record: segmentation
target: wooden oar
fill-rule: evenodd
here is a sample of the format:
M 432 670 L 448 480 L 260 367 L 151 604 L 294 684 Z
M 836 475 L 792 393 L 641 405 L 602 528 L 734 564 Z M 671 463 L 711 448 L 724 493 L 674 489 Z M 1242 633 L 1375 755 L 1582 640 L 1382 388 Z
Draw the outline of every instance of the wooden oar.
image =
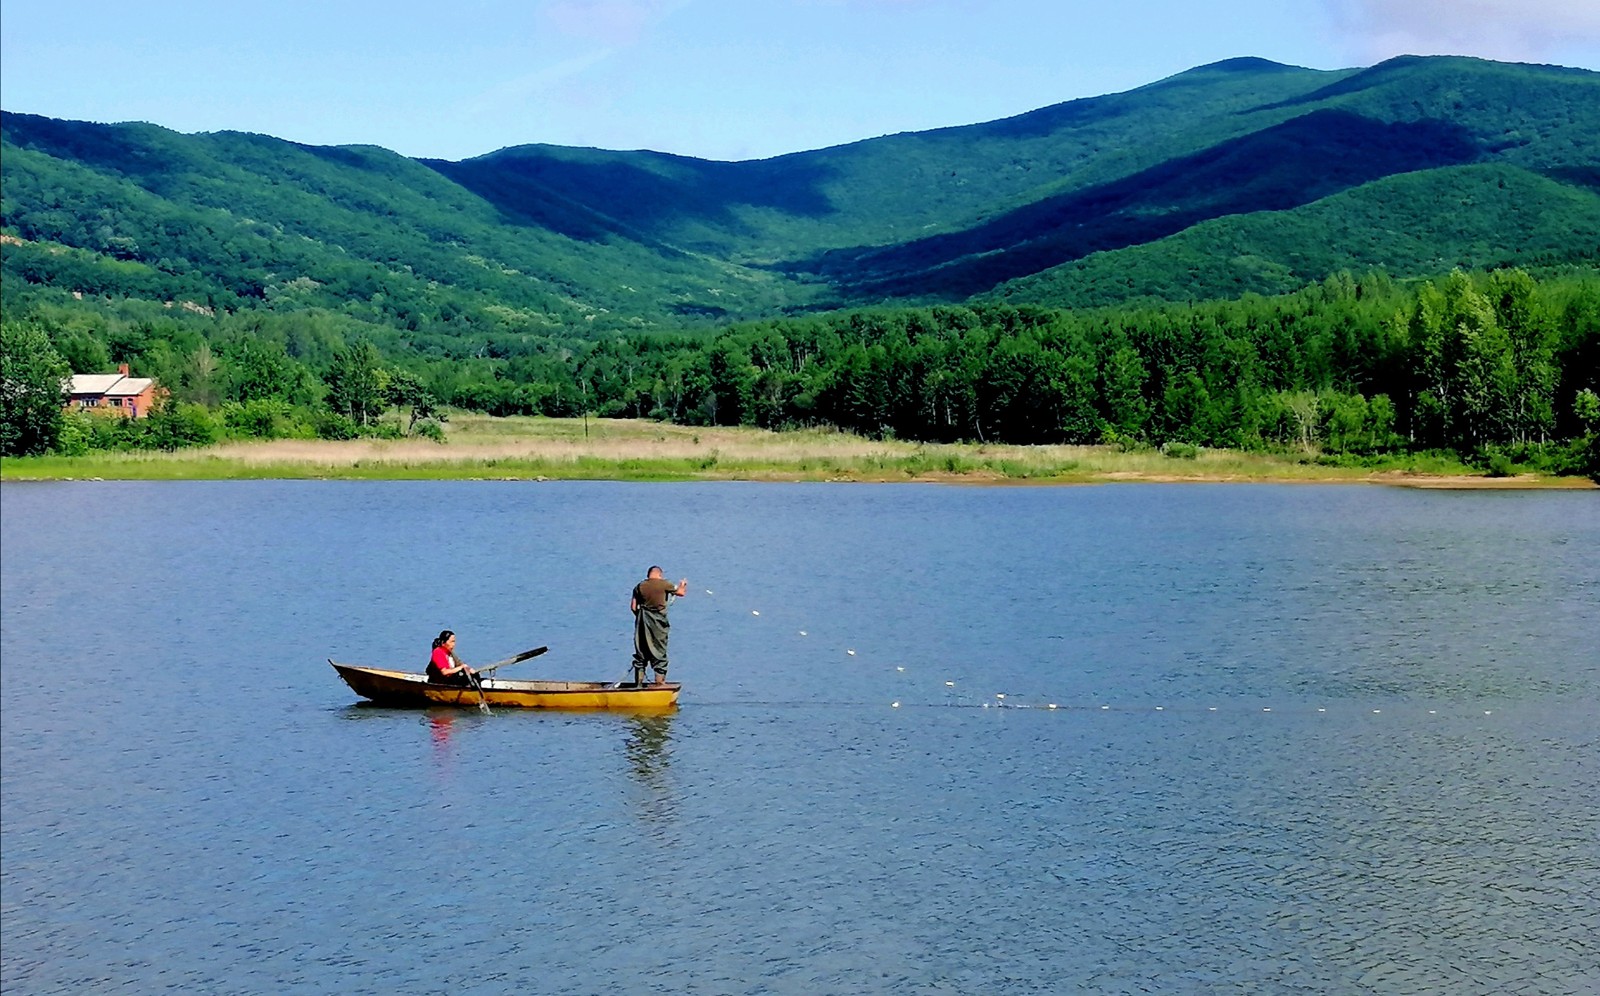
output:
M 476 669 L 477 673 L 482 674 L 509 665 L 519 663 L 532 658 L 540 656 L 548 651 L 549 647 L 539 647 L 521 653 L 513 657 Z
M 486 715 L 493 715 L 488 705 L 480 683 L 476 675 L 471 668 L 466 668 L 466 672 L 470 685 L 477 691 L 479 702 L 479 707 L 482 713 Z

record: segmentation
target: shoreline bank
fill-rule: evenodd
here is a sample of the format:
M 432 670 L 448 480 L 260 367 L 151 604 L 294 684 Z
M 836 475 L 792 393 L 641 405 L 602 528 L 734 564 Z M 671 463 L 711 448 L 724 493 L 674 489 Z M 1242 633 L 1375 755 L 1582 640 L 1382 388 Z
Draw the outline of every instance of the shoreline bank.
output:
M 1443 454 L 1397 456 L 1372 466 L 1341 466 L 1306 456 L 1203 449 L 1186 456 L 1167 456 L 1155 450 L 1123 451 L 1110 446 L 930 444 L 870 439 L 829 431 L 772 432 L 750 428 L 679 426 L 631 420 L 508 418 L 453 416 L 446 443 L 421 439 L 293 440 L 234 442 L 170 452 L 97 452 L 81 456 L 8 458 L 0 462 L 0 481 L 337 479 L 342 480 L 507 480 L 746 481 L 842 483 L 933 483 L 976 486 L 1023 486 L 1135 483 L 1353 483 L 1441 489 L 1594 489 L 1600 486 L 1586 478 L 1528 474 L 1492 477 Z

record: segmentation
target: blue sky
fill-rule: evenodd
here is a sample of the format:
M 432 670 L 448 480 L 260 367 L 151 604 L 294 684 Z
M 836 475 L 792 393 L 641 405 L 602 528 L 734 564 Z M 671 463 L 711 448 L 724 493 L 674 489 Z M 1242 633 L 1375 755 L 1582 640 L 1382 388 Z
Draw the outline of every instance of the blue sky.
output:
M 461 159 L 524 143 L 658 150 L 715 159 L 760 158 L 895 133 L 991 120 L 1071 99 L 1131 89 L 1195 66 L 1242 55 L 1322 69 L 1367 65 L 1396 54 L 1459 54 L 1600 69 L 1600 0 L 1107 0 L 641 0 L 456 0 L 452 3 L 218 0 L 6 0 L 0 7 L 0 104 L 5 110 L 98 121 L 144 120 L 186 132 L 241 129 L 311 144 L 375 144 L 412 156 Z

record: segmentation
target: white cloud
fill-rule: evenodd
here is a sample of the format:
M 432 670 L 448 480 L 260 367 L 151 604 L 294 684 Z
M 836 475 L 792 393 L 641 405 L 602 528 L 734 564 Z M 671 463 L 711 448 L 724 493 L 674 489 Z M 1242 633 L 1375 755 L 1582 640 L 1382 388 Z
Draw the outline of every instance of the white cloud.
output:
M 1600 4 L 1593 0 L 1327 0 L 1336 27 L 1347 36 L 1353 56 L 1367 63 L 1402 54 L 1459 54 L 1509 61 L 1547 61 L 1560 52 L 1600 45 Z
M 482 121 L 501 117 L 548 120 L 553 114 L 590 112 L 607 104 L 621 85 L 614 74 L 595 70 L 626 56 L 628 52 L 649 46 L 662 20 L 690 4 L 693 0 L 543 0 L 534 7 L 539 28 L 523 45 L 532 68 L 500 81 L 457 103 L 457 112 Z M 554 53 L 570 53 L 556 59 Z
M 460 108 L 462 112 L 476 116 L 507 112 L 523 107 L 529 102 L 567 88 L 593 67 L 605 61 L 615 53 L 613 49 L 597 49 L 501 82 L 465 101 Z
M 689 0 L 550 0 L 540 8 L 541 15 L 557 30 L 564 34 L 621 47 L 636 45 L 657 22 L 688 4 Z

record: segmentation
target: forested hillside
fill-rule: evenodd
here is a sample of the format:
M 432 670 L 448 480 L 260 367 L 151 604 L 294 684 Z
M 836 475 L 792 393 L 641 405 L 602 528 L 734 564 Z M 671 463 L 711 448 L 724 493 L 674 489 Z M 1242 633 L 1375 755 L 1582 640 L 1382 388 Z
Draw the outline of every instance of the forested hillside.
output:
M 1312 71 L 1247 58 L 1200 68 L 1126 93 L 1077 100 L 991 123 L 887 137 L 761 161 L 724 163 L 657 154 L 532 146 L 501 150 L 466 162 L 415 161 L 372 147 L 310 147 L 238 132 L 184 136 L 149 124 L 95 125 L 7 112 L 0 124 L 0 210 L 7 292 L 16 303 L 34 288 L 191 303 L 220 310 L 319 311 L 406 343 L 525 334 L 573 337 L 892 302 L 951 303 L 995 292 L 1014 302 L 1111 304 L 1141 299 L 1189 300 L 1292 289 L 1344 268 L 1382 267 L 1394 277 L 1435 275 L 1450 269 L 1592 261 L 1600 202 L 1600 73 L 1455 58 L 1400 58 L 1366 70 Z M 1462 168 L 1484 167 L 1504 194 L 1461 197 Z M 1248 249 L 1195 269 L 1195 248 L 1214 239 Z M 1120 282 L 1103 277 L 1133 265 Z
M 1570 264 L 1582 269 L 1600 268 L 1600 192 L 1547 178 L 1515 166 L 1496 164 L 1445 168 L 1388 177 L 1321 200 L 1295 211 L 1250 213 L 1205 221 L 1159 242 L 1100 253 L 1005 283 L 980 298 L 1065 307 L 1093 307 L 1132 301 L 1180 301 L 1284 293 L 1341 270 L 1416 274 L 1500 266 L 1546 267 Z M 1600 168 L 1592 179 L 1600 185 Z

